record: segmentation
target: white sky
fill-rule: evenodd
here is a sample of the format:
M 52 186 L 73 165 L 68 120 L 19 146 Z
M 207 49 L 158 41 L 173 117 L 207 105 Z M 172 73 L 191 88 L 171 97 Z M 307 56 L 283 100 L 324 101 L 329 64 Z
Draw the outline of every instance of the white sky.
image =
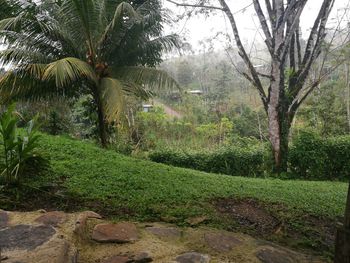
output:
M 194 50 L 198 50 L 199 48 L 198 42 L 206 38 L 211 38 L 217 34 L 217 32 L 228 32 L 232 37 L 230 24 L 222 11 L 215 11 L 217 12 L 207 18 L 203 15 L 194 15 L 186 21 L 186 19 L 181 20 L 177 25 L 172 25 L 172 28 L 167 27 L 165 31 L 168 33 L 180 33 L 180 35 L 186 37 L 186 40 L 192 45 Z M 255 15 L 253 4 L 243 12 L 238 12 L 235 16 L 236 22 L 243 42 L 251 44 L 254 41 L 262 43 L 262 39 L 257 31 L 257 27 L 259 24 L 258 19 Z M 304 39 L 308 36 L 307 31 L 311 28 L 323 1 L 319 0 L 309 0 L 305 8 L 301 17 L 301 23 Z M 349 0 L 335 0 L 335 4 L 328 23 L 328 27 L 333 27 L 337 25 L 337 21 L 336 17 L 341 17 L 344 12 L 344 8 L 349 5 Z M 233 14 L 252 3 L 252 0 L 227 0 Z M 175 14 L 183 14 L 185 9 L 163 0 L 164 7 L 170 9 Z M 224 48 L 224 43 L 216 40 L 215 47 L 216 49 L 220 49 Z M 212 5 L 219 6 L 218 1 L 214 0 L 211 0 Z M 185 0 L 189 3 L 199 3 L 195 0 Z M 182 0 L 174 0 L 180 2 Z

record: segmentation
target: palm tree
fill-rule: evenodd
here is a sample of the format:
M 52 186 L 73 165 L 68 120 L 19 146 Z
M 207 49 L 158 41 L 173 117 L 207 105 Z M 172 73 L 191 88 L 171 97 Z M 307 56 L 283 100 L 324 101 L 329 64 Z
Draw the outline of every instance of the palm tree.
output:
M 76 96 L 83 94 L 90 94 L 93 98 L 98 116 L 98 123 L 101 145 L 106 146 L 108 142 L 106 126 L 111 121 L 115 120 L 122 109 L 124 96 L 130 94 L 138 96 L 144 99 L 148 98 L 156 88 L 172 88 L 177 87 L 177 83 L 164 72 L 151 68 L 161 61 L 161 52 L 177 46 L 177 39 L 174 35 L 159 37 L 162 30 L 161 20 L 162 16 L 158 0 L 141 1 L 135 1 L 131 4 L 114 0 L 66 0 L 58 2 L 50 3 L 46 1 L 41 4 L 27 3 L 19 15 L 0 21 L 0 34 L 5 40 L 7 48 L 0 52 L 0 62 L 11 65 L 11 69 L 0 81 L 0 90 L 1 102 L 5 103 L 15 99 L 35 99 L 57 95 Z

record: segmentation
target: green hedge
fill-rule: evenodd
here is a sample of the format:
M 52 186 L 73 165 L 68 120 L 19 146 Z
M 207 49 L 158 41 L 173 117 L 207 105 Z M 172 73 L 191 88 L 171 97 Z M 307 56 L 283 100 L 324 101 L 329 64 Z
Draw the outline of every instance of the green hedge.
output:
M 341 136 L 329 138 L 322 138 L 318 135 L 308 132 L 303 132 L 294 141 L 290 148 L 289 158 L 290 168 L 294 174 L 300 177 L 315 179 L 347 179 L 350 175 L 350 136 Z
M 207 172 L 217 173 L 240 176 L 260 176 L 263 174 L 264 156 L 264 151 L 256 148 L 248 149 L 233 147 L 224 147 L 212 152 L 195 152 L 170 149 L 157 150 L 150 153 L 149 157 L 152 161 L 171 165 L 199 170 Z

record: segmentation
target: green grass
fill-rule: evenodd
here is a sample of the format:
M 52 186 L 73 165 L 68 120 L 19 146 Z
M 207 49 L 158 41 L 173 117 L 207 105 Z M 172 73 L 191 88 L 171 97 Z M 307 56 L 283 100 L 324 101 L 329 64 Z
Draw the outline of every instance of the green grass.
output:
M 101 201 L 117 207 L 130 208 L 139 217 L 166 216 L 170 215 L 185 218 L 192 215 L 199 214 L 207 210 L 208 201 L 218 197 L 226 197 L 231 196 L 239 198 L 249 197 L 268 202 L 279 203 L 291 209 L 317 216 L 326 216 L 332 218 L 343 215 L 344 211 L 347 189 L 347 183 L 339 182 L 331 182 L 267 179 L 236 177 L 205 173 L 187 169 L 177 168 L 124 156 L 110 150 L 104 150 L 88 142 L 83 142 L 61 137 L 55 137 L 44 135 L 41 140 L 41 150 L 45 155 L 50 157 L 53 172 L 46 178 L 53 181 L 65 177 L 64 185 L 69 192 L 84 199 Z
M 40 176 L 36 176 L 22 182 L 22 185 L 8 189 L 0 195 L 0 207 L 4 209 L 29 210 L 42 208 L 49 209 L 81 210 L 85 209 L 94 210 L 112 218 L 145 221 L 165 221 L 185 225 L 189 217 L 206 215 L 210 226 L 243 232 L 298 249 L 306 249 L 332 259 L 336 220 L 343 216 L 348 184 L 343 182 L 330 182 L 249 178 L 206 173 L 188 169 L 178 168 L 121 155 L 111 150 L 102 149 L 90 142 L 74 140 L 66 137 L 42 135 L 39 149 L 43 156 L 50 159 L 51 169 Z M 277 220 L 282 230 L 277 232 L 272 231 L 260 232 L 256 226 L 256 222 L 244 224 L 233 215 L 223 214 L 215 209 L 213 200 L 227 197 L 235 199 L 254 199 L 258 210 L 260 205 Z M 258 214 L 258 222 L 266 223 Z

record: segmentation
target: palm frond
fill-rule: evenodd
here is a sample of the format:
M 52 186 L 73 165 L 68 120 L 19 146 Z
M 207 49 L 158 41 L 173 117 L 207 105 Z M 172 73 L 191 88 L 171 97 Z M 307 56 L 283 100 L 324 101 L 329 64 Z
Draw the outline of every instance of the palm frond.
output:
M 124 103 L 124 96 L 123 92 L 124 84 L 120 81 L 118 79 L 110 78 L 103 78 L 100 83 L 100 84 L 102 99 L 104 110 L 105 117 L 107 121 L 111 122 L 117 119 L 118 118 L 120 113 L 122 112 Z
M 0 63 L 3 63 L 4 65 L 13 64 L 17 65 L 22 63 L 26 63 L 27 64 L 35 62 L 36 63 L 45 63 L 47 62 L 49 58 L 40 52 L 36 51 L 32 51 L 27 49 L 13 48 L 10 48 L 0 51 Z
M 99 21 L 100 17 L 99 11 L 100 9 L 98 3 L 102 1 L 88 0 L 65 0 L 62 5 L 60 11 L 61 21 L 72 37 L 77 40 L 78 43 L 88 46 L 87 52 L 95 52 L 96 47 L 95 44 L 98 41 L 97 36 L 100 35 Z
M 18 30 L 18 29 L 25 20 L 25 17 L 23 13 L 15 17 L 6 18 L 0 21 L 0 31 L 7 30 Z
M 113 73 L 115 77 L 122 80 L 127 83 L 134 83 L 139 85 L 150 92 L 155 92 L 163 90 L 169 90 L 180 89 L 180 87 L 175 80 L 164 71 L 153 68 L 138 67 L 134 66 L 135 67 L 121 67 L 113 69 Z
M 25 67 L 21 69 L 18 69 L 6 72 L 0 79 L 0 103 L 7 103 L 13 100 L 24 99 L 36 100 L 41 98 L 50 96 L 53 94 L 57 94 L 57 91 L 51 83 L 42 81 L 41 77 L 45 69 L 45 65 L 37 64 L 33 64 Z
M 73 83 L 78 80 L 86 79 L 95 83 L 97 80 L 96 74 L 91 66 L 85 62 L 79 59 L 72 57 L 68 57 L 51 63 L 47 66 L 43 75 L 43 80 L 50 80 L 54 79 L 57 87 L 62 88 Z
M 140 22 L 142 17 L 137 13 L 131 5 L 125 2 L 120 3 L 116 9 L 113 17 L 105 29 L 99 41 L 98 46 L 103 53 L 107 54 L 111 47 L 109 46 L 111 45 L 115 48 L 119 46 L 124 37 L 130 29 L 133 26 L 137 23 Z
M 158 37 L 150 41 L 145 43 L 146 50 L 147 49 L 151 49 L 151 50 L 157 47 L 161 47 L 162 51 L 170 52 L 171 51 L 175 49 L 180 49 L 182 45 L 177 34 L 171 34 L 169 35 Z

